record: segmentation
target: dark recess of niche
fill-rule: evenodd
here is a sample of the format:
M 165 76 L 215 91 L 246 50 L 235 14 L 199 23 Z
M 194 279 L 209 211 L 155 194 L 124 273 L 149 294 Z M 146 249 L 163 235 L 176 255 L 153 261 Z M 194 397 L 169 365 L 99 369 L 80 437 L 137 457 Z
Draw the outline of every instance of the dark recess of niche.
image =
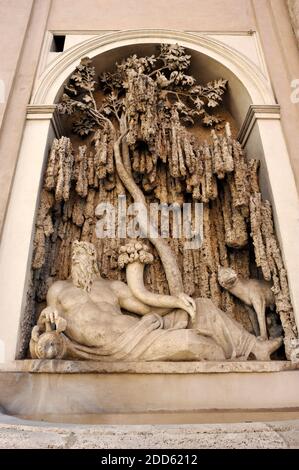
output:
M 65 40 L 66 36 L 64 35 L 53 35 L 53 46 L 52 48 L 53 52 L 63 52 L 64 48 Z

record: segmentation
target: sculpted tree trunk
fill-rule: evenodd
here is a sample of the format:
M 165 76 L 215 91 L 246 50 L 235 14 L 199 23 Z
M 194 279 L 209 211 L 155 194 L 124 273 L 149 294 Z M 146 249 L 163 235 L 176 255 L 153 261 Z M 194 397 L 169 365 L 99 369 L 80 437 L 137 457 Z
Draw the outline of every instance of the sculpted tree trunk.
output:
M 172 250 L 164 239 L 150 236 L 153 232 L 150 228 L 151 223 L 148 215 L 145 221 L 141 216 L 138 220 L 142 232 L 148 234 L 148 238 L 157 250 L 163 266 L 171 295 L 180 295 L 184 290 L 182 276 L 174 254 Z M 117 173 L 125 187 L 132 197 L 135 203 L 139 203 L 146 207 L 146 200 L 143 193 L 134 181 L 131 170 L 130 161 L 127 157 L 126 160 L 126 168 L 121 155 L 121 148 L 125 155 L 129 155 L 128 147 L 125 141 L 125 137 L 127 133 L 125 121 L 125 115 L 122 115 L 121 122 L 121 128 L 123 132 L 114 144 L 114 154 Z M 185 311 L 177 312 L 177 320 L 184 322 L 185 326 L 187 326 L 187 317 Z

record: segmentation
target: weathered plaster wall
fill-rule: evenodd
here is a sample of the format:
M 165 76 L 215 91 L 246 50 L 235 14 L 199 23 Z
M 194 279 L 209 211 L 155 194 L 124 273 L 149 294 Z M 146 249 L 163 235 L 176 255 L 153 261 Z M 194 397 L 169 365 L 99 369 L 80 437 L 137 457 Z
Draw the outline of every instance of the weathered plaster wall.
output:
M 83 30 L 99 30 L 131 29 L 144 28 L 213 31 L 239 31 L 248 30 L 254 27 L 254 21 L 250 0 L 128 0 L 124 1 L 118 0 L 85 0 L 83 4 L 80 0 L 53 0 L 48 26 L 55 31 L 64 30 L 72 31 Z
M 1 190 L 0 201 L 0 232 L 3 222 L 11 189 L 22 136 L 26 112 L 26 107 L 29 101 L 44 36 L 51 0 L 0 0 L 0 79 L 4 78 L 6 87 L 5 94 L 5 103 L 0 108 L 0 186 Z M 1 119 L 5 115 L 2 124 Z
M 298 188 L 299 188 L 299 135 L 298 131 L 299 125 L 299 103 L 292 103 L 290 96 L 292 92 L 291 83 L 294 79 L 299 78 L 299 56 L 294 33 L 293 33 L 286 1 L 284 0 L 252 0 L 256 22 L 256 28 L 260 35 L 262 46 L 270 76 L 274 93 L 281 108 L 281 121 L 284 132 L 293 170 Z
M 2 0 L 0 3 L 0 29 L 1 33 L 0 50 L 0 54 L 1 74 L 0 78 L 4 83 L 4 99 L 0 101 L 0 126 L 4 116 L 8 98 L 13 84 L 22 50 L 22 48 L 32 10 L 33 0 L 25 0 L 20 2 L 17 0 Z

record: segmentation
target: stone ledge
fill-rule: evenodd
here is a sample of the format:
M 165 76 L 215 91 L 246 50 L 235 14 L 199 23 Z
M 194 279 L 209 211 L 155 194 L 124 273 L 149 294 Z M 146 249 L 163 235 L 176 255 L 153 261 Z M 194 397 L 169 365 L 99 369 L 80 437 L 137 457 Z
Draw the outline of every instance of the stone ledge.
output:
M 95 374 L 181 374 L 200 374 L 223 373 L 246 373 L 251 372 L 255 373 L 276 372 L 295 370 L 299 370 L 299 364 L 293 364 L 288 361 L 244 361 L 208 362 L 108 362 L 86 361 L 56 360 L 36 360 L 26 359 L 0 364 L 0 373 L 20 372 L 39 373 L 80 374 L 94 373 Z
M 64 422 L 68 422 L 70 416 L 77 415 L 128 413 L 183 412 L 217 409 L 241 410 L 245 408 L 257 410 L 268 409 L 299 409 L 299 368 L 295 369 L 289 362 L 261 362 L 253 361 L 247 362 L 165 363 L 106 363 L 74 361 L 47 361 L 23 360 L 4 365 L 0 371 L 0 405 L 7 414 L 28 417 L 32 419 L 47 419 L 49 415 L 63 416 Z

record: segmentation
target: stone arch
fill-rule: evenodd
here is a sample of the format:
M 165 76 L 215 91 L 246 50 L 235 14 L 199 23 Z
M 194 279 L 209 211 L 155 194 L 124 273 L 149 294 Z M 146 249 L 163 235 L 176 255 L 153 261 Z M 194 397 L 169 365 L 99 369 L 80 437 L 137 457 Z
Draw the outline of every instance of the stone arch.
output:
M 232 103 L 239 121 L 245 118 L 249 104 L 262 105 L 274 105 L 275 101 L 269 80 L 257 66 L 248 58 L 236 50 L 213 38 L 198 34 L 184 32 L 161 30 L 135 30 L 131 31 L 116 32 L 94 37 L 72 47 L 63 53 L 48 66 L 37 81 L 30 104 L 35 105 L 44 105 L 54 104 L 60 94 L 64 83 L 83 57 L 87 56 L 94 58 L 110 53 L 117 57 L 117 49 L 133 47 L 137 48 L 143 45 L 166 43 L 178 43 L 200 56 L 202 65 L 210 67 L 217 65 L 230 81 L 232 89 L 232 96 L 236 90 L 239 98 L 239 110 L 237 103 Z

